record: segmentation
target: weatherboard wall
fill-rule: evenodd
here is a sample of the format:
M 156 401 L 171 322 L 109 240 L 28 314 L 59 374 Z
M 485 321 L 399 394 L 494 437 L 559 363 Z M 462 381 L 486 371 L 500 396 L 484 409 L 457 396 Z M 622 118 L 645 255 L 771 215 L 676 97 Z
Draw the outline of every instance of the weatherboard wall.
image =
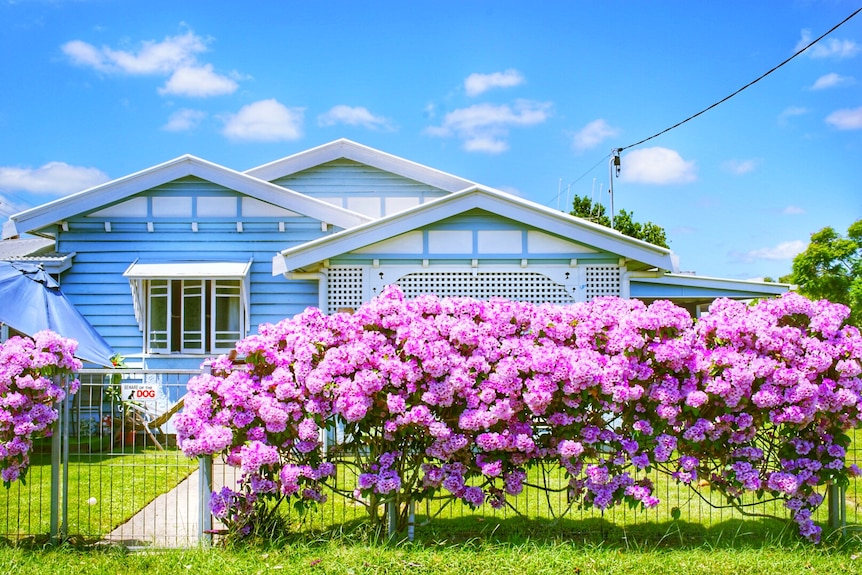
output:
M 58 229 L 58 250 L 75 253 L 73 267 L 61 276 L 62 289 L 78 308 L 117 351 L 137 364 L 142 356 L 143 334 L 135 317 L 131 287 L 123 274 L 135 260 L 151 262 L 190 261 L 253 261 L 250 270 L 250 333 L 256 333 L 258 324 L 275 322 L 294 315 L 319 302 L 317 281 L 289 280 L 271 275 L 271 259 L 273 254 L 292 245 L 309 241 L 335 231 L 330 227 L 324 232 L 319 221 L 297 214 L 285 215 L 285 210 L 271 205 L 272 216 L 260 215 L 260 206 L 256 204 L 251 216 L 243 215 L 243 195 L 217 185 L 190 177 L 153 188 L 124 201 L 128 210 L 119 205 L 67 219 Z M 144 362 L 151 368 L 197 368 L 201 362 L 201 356 L 151 355 Z M 198 215 L 214 212 L 204 204 L 218 204 L 221 199 L 223 209 L 235 199 L 237 210 L 233 217 Z M 174 216 L 153 214 L 153 206 L 166 200 L 174 204 Z M 189 205 L 194 208 L 191 216 L 183 214 Z M 133 212 L 146 205 L 146 214 Z
M 449 193 L 435 187 L 347 159 L 339 159 L 274 180 L 273 183 L 353 211 L 376 218 L 391 214 L 444 196 Z

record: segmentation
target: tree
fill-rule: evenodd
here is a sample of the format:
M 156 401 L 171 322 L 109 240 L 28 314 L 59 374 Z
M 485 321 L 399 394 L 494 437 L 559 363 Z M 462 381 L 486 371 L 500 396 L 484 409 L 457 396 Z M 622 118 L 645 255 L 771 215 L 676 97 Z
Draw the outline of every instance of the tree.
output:
M 852 311 L 848 322 L 858 326 L 862 325 L 862 218 L 850 225 L 846 238 L 837 233 L 832 227 L 826 227 L 812 234 L 810 243 L 806 250 L 796 256 L 793 261 L 792 273 L 780 279 L 785 282 L 797 284 L 801 294 L 812 299 L 824 299 L 849 306 Z
M 625 235 L 663 247 L 668 248 L 665 230 L 660 226 L 651 222 L 641 223 L 634 221 L 633 214 L 621 209 L 614 217 L 613 228 Z M 611 227 L 610 217 L 606 215 L 605 207 L 600 204 L 594 204 L 588 197 L 575 195 L 573 202 L 573 208 L 570 214 L 607 227 Z

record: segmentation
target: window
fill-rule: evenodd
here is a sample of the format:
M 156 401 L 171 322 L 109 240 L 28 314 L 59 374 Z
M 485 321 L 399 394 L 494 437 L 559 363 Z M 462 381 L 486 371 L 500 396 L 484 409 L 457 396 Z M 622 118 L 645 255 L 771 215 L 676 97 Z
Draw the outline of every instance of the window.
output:
M 234 347 L 235 342 L 245 336 L 248 324 L 248 271 L 251 262 L 242 263 L 224 262 L 200 262 L 157 264 L 141 264 L 136 262 L 123 274 L 130 279 L 138 322 L 145 335 L 145 352 L 157 354 L 183 353 L 188 354 L 205 354 L 229 351 Z

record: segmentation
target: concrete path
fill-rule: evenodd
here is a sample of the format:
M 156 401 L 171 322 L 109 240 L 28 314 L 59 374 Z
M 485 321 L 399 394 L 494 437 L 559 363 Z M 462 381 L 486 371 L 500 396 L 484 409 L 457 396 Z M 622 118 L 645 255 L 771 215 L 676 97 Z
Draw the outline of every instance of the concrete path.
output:
M 156 498 L 125 523 L 119 526 L 102 540 L 106 544 L 122 545 L 131 548 L 140 547 L 167 548 L 182 547 L 190 547 L 199 544 L 200 500 L 200 471 L 196 470 L 170 491 Z M 213 466 L 213 491 L 217 491 L 226 485 L 235 487 L 240 471 L 217 461 Z M 214 528 L 220 527 L 214 523 Z

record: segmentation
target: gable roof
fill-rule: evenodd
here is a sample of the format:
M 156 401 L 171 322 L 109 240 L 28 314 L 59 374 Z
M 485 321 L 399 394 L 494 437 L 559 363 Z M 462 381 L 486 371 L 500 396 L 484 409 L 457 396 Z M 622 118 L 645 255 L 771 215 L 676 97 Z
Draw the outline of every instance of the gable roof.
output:
M 341 139 L 280 159 L 246 171 L 247 174 L 266 181 L 273 181 L 334 160 L 347 159 L 451 192 L 458 191 L 477 184 L 476 183 L 351 141 L 346 139 Z
M 677 271 L 676 257 L 670 250 L 626 236 L 614 230 L 497 190 L 473 186 L 450 195 L 362 225 L 282 251 L 273 258 L 273 275 L 301 270 L 327 259 L 341 255 L 468 211 L 474 209 L 480 209 L 536 228 L 566 238 L 578 237 L 577 241 L 639 263 L 641 268 L 655 268 L 668 271 Z
M 190 155 L 184 155 L 170 161 L 13 215 L 3 226 L 3 238 L 9 238 L 38 229 L 81 213 L 88 212 L 119 201 L 156 186 L 187 176 L 195 176 L 258 199 L 281 206 L 302 214 L 343 228 L 347 228 L 369 222 L 372 218 L 251 176 Z

